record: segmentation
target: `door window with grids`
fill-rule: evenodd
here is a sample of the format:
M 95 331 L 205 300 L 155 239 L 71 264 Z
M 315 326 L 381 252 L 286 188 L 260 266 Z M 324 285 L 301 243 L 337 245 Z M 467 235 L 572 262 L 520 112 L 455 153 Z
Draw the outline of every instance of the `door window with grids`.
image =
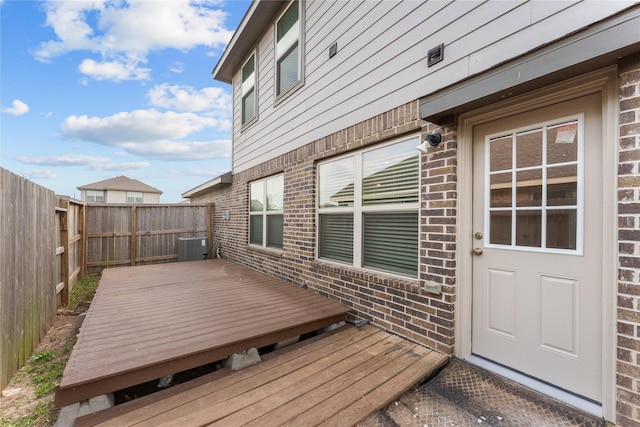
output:
M 582 202 L 583 198 L 582 135 L 582 117 L 555 121 L 489 137 L 485 155 L 489 173 L 485 196 L 488 208 L 485 223 L 489 245 L 523 249 L 582 253 Z
M 420 139 L 416 137 L 378 148 L 363 151 L 318 165 L 318 258 L 349 264 L 354 266 L 386 271 L 416 277 L 418 273 L 418 216 L 419 194 L 419 153 L 416 149 Z

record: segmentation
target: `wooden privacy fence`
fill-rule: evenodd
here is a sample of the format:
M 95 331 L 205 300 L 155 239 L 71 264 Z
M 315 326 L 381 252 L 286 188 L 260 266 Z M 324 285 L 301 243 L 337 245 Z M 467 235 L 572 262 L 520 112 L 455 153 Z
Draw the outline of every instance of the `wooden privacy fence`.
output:
M 56 256 L 58 257 L 57 264 L 59 267 L 59 281 L 56 286 L 57 301 L 58 305 L 63 305 L 68 304 L 70 294 L 74 284 L 84 275 L 85 264 L 84 260 L 85 256 L 84 251 L 84 218 L 86 211 L 86 205 L 80 201 L 63 198 L 59 198 L 56 210 L 57 215 L 56 222 Z
M 212 205 L 125 205 L 100 204 L 102 205 L 89 205 L 86 214 L 86 267 L 88 272 L 100 271 L 104 268 L 119 266 L 169 262 L 178 260 L 178 237 L 208 237 L 209 247 L 208 253 L 212 254 L 211 229 Z
M 0 326 L 2 335 L 0 341 L 0 388 L 5 386 L 13 374 L 27 359 L 52 324 L 58 304 L 66 303 L 71 286 L 82 274 L 80 250 L 82 229 L 80 225 L 84 204 L 58 198 L 54 192 L 27 180 L 0 167 Z
M 87 271 L 94 272 L 110 267 L 175 261 L 178 257 L 177 243 L 178 237 L 207 237 L 209 242 L 208 254 L 212 254 L 211 229 L 212 205 L 90 205 L 65 197 L 59 197 L 52 191 L 27 180 L 0 167 L 0 388 L 4 388 L 15 371 L 23 364 L 51 326 L 58 306 L 67 304 L 73 286 Z

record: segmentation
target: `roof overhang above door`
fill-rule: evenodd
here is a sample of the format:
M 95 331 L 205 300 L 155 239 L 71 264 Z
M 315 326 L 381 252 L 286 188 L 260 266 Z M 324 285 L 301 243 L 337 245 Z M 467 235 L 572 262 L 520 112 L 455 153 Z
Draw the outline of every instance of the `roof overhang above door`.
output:
M 518 95 L 616 63 L 619 58 L 640 51 L 640 6 L 636 6 L 608 20 L 597 23 L 579 32 L 480 74 L 474 76 L 420 99 L 420 118 L 439 124 L 448 124 L 453 122 L 453 118 L 462 113 Z

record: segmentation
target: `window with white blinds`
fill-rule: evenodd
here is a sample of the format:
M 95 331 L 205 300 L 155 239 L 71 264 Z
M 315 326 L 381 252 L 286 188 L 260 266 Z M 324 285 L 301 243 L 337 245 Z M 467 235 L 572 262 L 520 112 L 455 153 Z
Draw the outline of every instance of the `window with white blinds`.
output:
M 276 96 L 279 96 L 295 85 L 301 78 L 300 33 L 299 2 L 294 0 L 276 23 Z
M 250 184 L 249 234 L 249 244 L 279 249 L 283 248 L 283 204 L 284 180 L 283 175 L 277 175 L 263 180 L 255 181 Z
M 419 153 L 415 148 L 419 143 L 418 136 L 377 148 L 363 151 L 318 164 L 318 258 L 349 264 L 354 266 L 386 271 L 412 276 L 418 276 Z
M 253 53 L 242 68 L 242 84 L 241 88 L 242 96 L 242 125 L 246 124 L 252 121 L 256 116 L 256 95 L 255 84 L 256 80 L 255 53 Z

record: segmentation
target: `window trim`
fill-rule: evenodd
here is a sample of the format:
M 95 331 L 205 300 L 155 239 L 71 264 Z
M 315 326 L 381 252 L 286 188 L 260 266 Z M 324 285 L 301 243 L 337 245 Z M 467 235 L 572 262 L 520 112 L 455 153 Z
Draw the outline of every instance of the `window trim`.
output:
M 274 33 L 273 37 L 274 43 L 274 96 L 275 100 L 274 105 L 278 105 L 282 101 L 287 98 L 300 87 L 304 85 L 304 52 L 305 40 L 304 36 L 305 32 L 304 20 L 305 4 L 304 0 L 292 0 L 288 4 L 282 11 L 274 23 Z M 293 84 L 282 92 L 278 93 L 278 70 L 279 60 L 288 53 L 296 43 L 291 41 L 292 37 L 284 37 L 284 42 L 280 42 L 285 46 L 282 53 L 278 55 L 278 23 L 286 13 L 295 1 L 298 2 L 297 40 L 298 50 L 298 80 Z
M 85 196 L 86 202 L 99 203 L 105 203 L 106 201 L 106 191 L 104 190 L 86 190 Z M 97 194 L 97 193 L 101 193 L 102 200 L 96 200 Z M 90 200 L 90 196 L 91 198 L 93 200 Z M 91 195 L 89 194 L 92 193 Z
M 144 193 L 139 191 L 126 191 L 126 202 L 129 204 L 139 204 L 143 203 L 144 199 Z M 136 201 L 137 197 L 135 196 L 129 196 L 133 194 L 135 194 L 135 195 L 139 194 L 140 196 L 140 201 Z M 130 198 L 134 199 L 132 200 L 134 201 L 129 201 Z
M 240 69 L 240 108 L 241 128 L 242 130 L 250 126 L 258 120 L 258 86 L 257 82 L 258 70 L 258 59 L 257 48 L 247 58 Z M 244 122 L 244 108 L 245 92 L 249 92 L 252 88 L 253 92 L 254 102 L 253 117 L 249 120 Z M 252 58 L 254 59 L 254 70 L 251 76 L 253 81 L 249 84 L 245 84 L 243 77 L 244 68 Z
M 419 159 L 418 170 L 418 201 L 414 203 L 370 205 L 362 205 L 362 155 L 367 152 L 415 139 L 418 146 L 421 133 L 415 133 L 383 143 L 357 150 L 317 162 L 316 167 L 316 195 L 314 203 L 315 207 L 316 234 L 315 251 L 315 260 L 320 262 L 338 265 L 344 267 L 376 272 L 405 279 L 420 279 L 420 205 L 422 201 L 422 195 L 420 178 L 422 169 L 422 161 Z M 364 214 L 373 212 L 416 212 L 418 216 L 418 228 L 416 232 L 418 237 L 418 249 L 417 262 L 418 270 L 415 276 L 382 269 L 378 269 L 363 265 L 364 255 L 363 245 L 364 239 Z M 320 194 L 320 177 L 319 173 L 320 165 L 329 163 L 354 156 L 354 205 L 350 207 L 338 207 L 320 208 L 318 203 Z M 353 213 L 353 260 L 351 264 L 342 262 L 336 260 L 319 257 L 320 241 L 320 214 L 337 214 Z
M 268 210 L 266 201 L 267 194 L 267 183 L 270 179 L 282 177 L 283 183 L 282 191 L 284 196 L 284 173 L 280 173 L 252 181 L 248 183 L 248 218 L 247 241 L 249 246 L 253 248 L 258 248 L 264 250 L 282 252 L 283 248 L 276 247 L 267 245 L 267 234 L 268 230 L 267 223 L 267 217 L 270 216 L 280 215 L 284 218 L 284 205 L 282 210 Z M 263 196 L 265 200 L 263 200 L 263 210 L 259 211 L 251 211 L 251 186 L 258 183 L 262 183 L 263 187 Z M 251 243 L 251 216 L 262 216 L 262 244 Z M 283 226 L 283 246 L 284 244 L 284 224 Z

